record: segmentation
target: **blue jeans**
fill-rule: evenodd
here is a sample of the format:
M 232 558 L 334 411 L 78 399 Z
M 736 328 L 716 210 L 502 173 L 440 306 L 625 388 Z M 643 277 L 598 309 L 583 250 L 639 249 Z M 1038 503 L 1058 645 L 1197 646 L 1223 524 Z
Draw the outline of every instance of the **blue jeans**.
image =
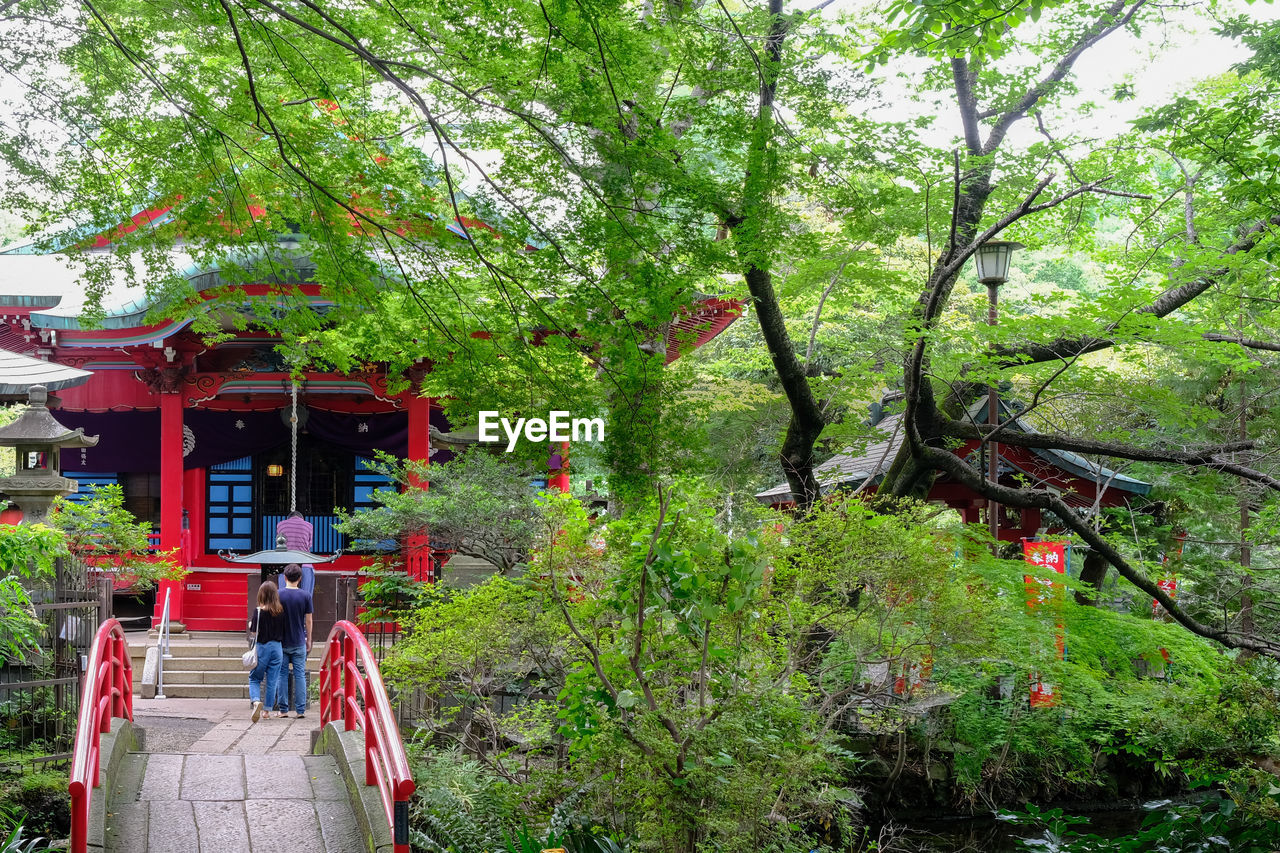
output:
M 283 648 L 283 663 L 279 672 L 275 706 L 277 710 L 288 711 L 290 675 L 290 665 L 293 669 L 292 676 L 295 709 L 298 714 L 304 713 L 307 701 L 306 668 L 307 649 L 305 645 Z
M 282 662 L 282 650 L 280 641 L 271 641 L 264 643 L 257 643 L 257 664 L 249 675 L 249 690 L 251 702 L 257 702 L 263 699 L 260 686 L 265 677 L 265 706 L 270 709 L 276 701 L 277 688 Z

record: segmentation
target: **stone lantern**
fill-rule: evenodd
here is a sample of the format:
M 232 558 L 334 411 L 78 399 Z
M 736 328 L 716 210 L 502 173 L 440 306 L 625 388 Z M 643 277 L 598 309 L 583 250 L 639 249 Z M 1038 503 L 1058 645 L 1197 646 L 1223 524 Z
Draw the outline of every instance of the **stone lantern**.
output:
M 0 447 L 16 448 L 16 472 L 11 476 L 0 479 L 0 490 L 14 500 L 23 512 L 23 523 L 44 522 L 54 497 L 76 493 L 77 482 L 61 475 L 60 453 L 63 448 L 75 449 L 95 446 L 98 442 L 98 436 L 85 436 L 82 429 L 69 430 L 54 419 L 47 406 L 49 396 L 45 386 L 34 385 L 29 388 L 29 403 L 13 423 L 0 428 Z

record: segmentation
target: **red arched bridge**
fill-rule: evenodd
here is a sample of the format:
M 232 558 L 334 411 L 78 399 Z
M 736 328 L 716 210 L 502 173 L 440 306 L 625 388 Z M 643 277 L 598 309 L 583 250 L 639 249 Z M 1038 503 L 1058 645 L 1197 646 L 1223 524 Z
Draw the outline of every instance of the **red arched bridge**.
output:
M 132 668 L 121 624 L 112 618 L 100 626 L 88 659 L 69 785 L 72 817 L 71 852 L 78 853 L 264 853 L 270 851 L 346 853 L 409 853 L 408 802 L 415 788 L 401 737 L 374 655 L 357 625 L 339 621 L 329 634 L 320 672 L 320 729 L 310 754 L 170 754 L 138 752 L 139 732 L 133 725 Z

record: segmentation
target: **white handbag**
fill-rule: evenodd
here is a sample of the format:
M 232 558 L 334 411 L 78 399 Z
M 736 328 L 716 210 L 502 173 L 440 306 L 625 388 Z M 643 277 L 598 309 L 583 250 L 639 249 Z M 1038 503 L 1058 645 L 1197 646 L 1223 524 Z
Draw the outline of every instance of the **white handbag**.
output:
M 252 669 L 256 667 L 258 662 L 256 644 L 257 631 L 256 624 L 253 638 L 254 644 L 251 648 L 242 655 L 242 666 L 247 669 Z M 258 612 L 254 615 L 260 618 L 260 614 L 261 608 L 258 608 Z

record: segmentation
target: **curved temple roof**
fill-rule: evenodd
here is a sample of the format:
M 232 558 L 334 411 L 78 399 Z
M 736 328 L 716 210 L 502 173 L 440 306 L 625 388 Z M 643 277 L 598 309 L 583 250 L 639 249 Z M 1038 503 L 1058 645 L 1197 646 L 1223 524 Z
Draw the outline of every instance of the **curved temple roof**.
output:
M 0 396 L 26 396 L 32 386 L 43 386 L 51 392 L 84 384 L 92 376 L 91 372 L 15 353 L 0 349 Z
M 846 452 L 837 454 L 814 468 L 820 488 L 824 491 L 842 486 L 854 488 L 867 479 L 878 480 L 892 465 L 903 442 L 902 413 L 884 416 L 873 428 L 881 438 L 869 444 L 861 454 Z M 1152 485 L 1112 470 L 1073 452 L 1053 449 L 1028 448 L 1029 452 L 1049 463 L 1077 477 L 1136 495 L 1145 495 L 1151 491 Z M 774 504 L 794 501 L 789 486 L 786 482 L 757 493 L 755 497 L 763 503 Z M 1003 417 L 1014 415 L 1010 427 L 1025 434 L 1041 434 L 1036 429 L 1017 417 L 1003 398 L 1000 402 Z M 968 409 L 968 419 L 976 423 L 985 422 L 986 398 L 975 401 Z

